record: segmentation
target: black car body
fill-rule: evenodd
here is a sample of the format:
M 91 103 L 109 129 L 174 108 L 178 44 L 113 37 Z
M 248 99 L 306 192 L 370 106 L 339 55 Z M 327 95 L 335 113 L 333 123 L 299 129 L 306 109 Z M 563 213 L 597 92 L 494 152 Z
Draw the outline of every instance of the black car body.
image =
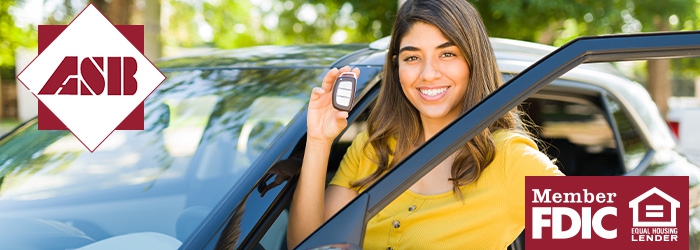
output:
M 68 131 L 38 131 L 36 119 L 28 121 L 0 139 L 0 235 L 0 248 L 23 249 L 102 249 L 108 247 L 135 249 L 281 249 L 286 248 L 287 211 L 292 195 L 305 144 L 306 122 L 305 107 L 312 87 L 320 84 L 321 78 L 329 68 L 348 65 L 360 68 L 356 105 L 350 114 L 348 127 L 337 140 L 332 150 L 327 175 L 332 176 L 352 138 L 361 130 L 381 84 L 387 39 L 367 45 L 347 45 L 265 46 L 166 60 L 157 65 L 169 78 L 146 100 L 145 131 L 116 131 L 93 153 L 89 153 Z M 574 46 L 563 47 L 557 54 L 547 56 L 554 48 L 503 39 L 492 40 L 504 78 L 513 80 L 432 139 L 351 203 L 302 244 L 302 249 L 345 242 L 341 247 L 361 246 L 364 223 L 385 205 L 453 151 L 458 144 L 468 140 L 500 113 L 519 105 L 541 129 L 537 133 L 544 143 L 542 149 L 557 159 L 566 175 L 666 175 L 690 177 L 690 247 L 697 250 L 700 239 L 699 191 L 700 169 L 679 152 L 674 139 L 645 90 L 622 75 L 611 64 L 588 64 L 573 68 L 580 63 L 667 56 L 698 55 L 698 32 L 691 37 L 673 37 L 687 43 L 660 48 L 647 44 L 607 50 L 624 42 L 608 40 L 587 50 Z M 532 64 L 544 57 L 542 67 Z

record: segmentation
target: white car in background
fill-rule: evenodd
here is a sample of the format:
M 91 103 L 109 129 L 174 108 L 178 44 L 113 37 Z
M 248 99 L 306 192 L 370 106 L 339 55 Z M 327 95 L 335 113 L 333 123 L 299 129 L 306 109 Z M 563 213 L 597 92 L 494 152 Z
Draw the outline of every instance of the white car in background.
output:
M 666 117 L 666 120 L 669 126 L 678 140 L 679 150 L 685 153 L 688 158 L 697 163 L 700 163 L 700 97 L 696 93 L 696 97 L 673 97 L 668 101 L 671 107 Z M 697 89 L 696 92 L 700 93 Z

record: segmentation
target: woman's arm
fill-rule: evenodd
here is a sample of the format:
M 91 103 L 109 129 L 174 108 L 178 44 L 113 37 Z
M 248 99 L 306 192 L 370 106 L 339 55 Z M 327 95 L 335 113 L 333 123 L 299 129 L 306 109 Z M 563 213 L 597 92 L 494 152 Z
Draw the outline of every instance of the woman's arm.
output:
M 291 248 L 297 245 L 336 212 L 357 195 L 356 191 L 344 187 L 330 186 L 327 191 L 324 191 L 328 161 L 332 142 L 347 125 L 348 112 L 335 110 L 332 105 L 332 87 L 336 78 L 343 72 L 351 71 L 349 67 L 339 69 L 332 69 L 325 76 L 321 88 L 314 88 L 310 100 L 307 118 L 307 139 L 300 177 L 295 190 L 290 210 L 290 218 L 287 235 L 288 247 Z M 359 76 L 359 69 L 352 69 Z

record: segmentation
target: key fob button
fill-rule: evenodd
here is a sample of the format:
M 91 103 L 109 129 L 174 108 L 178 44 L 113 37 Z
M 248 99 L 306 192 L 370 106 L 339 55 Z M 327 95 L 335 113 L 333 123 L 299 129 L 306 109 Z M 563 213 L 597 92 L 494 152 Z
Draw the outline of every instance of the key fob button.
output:
M 350 98 L 352 93 L 351 92 L 350 90 L 345 90 L 341 88 L 337 92 L 337 96 L 339 97 L 343 97 Z
M 352 88 L 352 82 L 348 81 L 341 81 L 338 86 L 340 89 L 344 89 L 351 90 Z
M 336 98 L 336 101 L 339 105 L 344 106 L 346 107 L 350 105 L 350 98 L 346 97 L 340 97 L 340 96 Z

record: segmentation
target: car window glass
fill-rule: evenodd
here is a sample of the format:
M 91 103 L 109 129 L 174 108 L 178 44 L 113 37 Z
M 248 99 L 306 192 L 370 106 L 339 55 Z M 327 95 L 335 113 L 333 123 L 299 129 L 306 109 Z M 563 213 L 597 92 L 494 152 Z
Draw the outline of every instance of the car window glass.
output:
M 624 110 L 618 101 L 608 95 L 606 95 L 607 104 L 613 118 L 620 137 L 623 149 L 623 158 L 626 170 L 630 171 L 636 168 L 641 162 L 650 148 L 645 143 L 633 122 Z
M 178 98 L 165 98 L 162 103 L 169 108 L 168 116 L 170 117 L 168 126 L 163 129 L 164 145 L 169 154 L 175 157 L 188 156 L 192 156 L 195 151 L 204 131 L 205 126 L 208 121 L 209 115 L 213 110 L 217 101 L 219 101 L 219 97 L 212 95 L 205 95 L 196 97 L 182 99 Z
M 333 146 L 330 153 L 326 183 L 329 183 L 335 174 L 344 155 L 350 145 L 357 135 L 366 130 L 366 123 L 371 107 L 369 107 L 353 121 L 348 125 L 346 130 L 339 136 L 338 140 Z M 286 242 L 286 228 L 289 220 L 288 209 L 284 209 L 275 220 L 271 227 L 267 231 L 259 242 L 259 243 L 264 249 L 271 250 L 278 250 L 287 249 Z
M 36 120 L 0 141 L 0 224 L 6 219 L 13 219 L 13 223 L 33 225 L 39 221 L 46 227 L 65 227 L 71 234 L 61 237 L 28 232 L 25 240 L 43 242 L 42 249 L 47 249 L 57 242 L 69 243 L 68 238 L 80 238 L 84 241 L 74 241 L 61 249 L 74 249 L 90 243 L 134 232 L 156 232 L 184 241 L 260 155 L 284 130 L 289 123 L 306 104 L 312 87 L 316 85 L 326 69 L 310 67 L 301 69 L 291 68 L 176 70 L 165 70 L 168 78 L 146 99 L 144 113 L 144 131 L 116 130 L 98 148 L 94 153 L 90 153 L 69 131 L 38 131 Z M 18 217 L 27 219 L 21 222 L 14 221 Z
M 275 221 L 262 238 L 259 243 L 265 250 L 282 250 L 287 249 L 286 242 L 286 236 L 287 228 L 289 217 L 289 213 L 286 209 L 280 213 L 280 214 Z
M 552 95 L 546 95 L 526 100 L 524 108 L 533 122 L 539 126 L 538 136 L 544 143 L 544 151 L 554 158 L 564 173 L 568 175 L 616 175 L 621 174 L 618 152 L 615 139 L 611 128 L 602 109 L 596 104 L 584 98 L 569 97 Z
M 47 146 L 34 160 L 27 163 L 40 170 L 35 172 L 21 170 L 27 166 L 5 174 L 0 200 L 32 200 L 83 193 L 96 189 L 108 189 L 112 187 L 151 182 L 157 179 L 163 180 L 181 177 L 185 172 L 187 160 L 192 156 L 202 134 L 209 115 L 213 109 L 217 96 L 201 96 L 184 99 L 166 98 L 160 106 L 144 110 L 151 118 L 156 116 L 157 120 L 151 119 L 150 129 L 142 131 L 132 131 L 116 130 L 92 153 L 87 153 L 79 140 L 70 134 L 65 133 Z

